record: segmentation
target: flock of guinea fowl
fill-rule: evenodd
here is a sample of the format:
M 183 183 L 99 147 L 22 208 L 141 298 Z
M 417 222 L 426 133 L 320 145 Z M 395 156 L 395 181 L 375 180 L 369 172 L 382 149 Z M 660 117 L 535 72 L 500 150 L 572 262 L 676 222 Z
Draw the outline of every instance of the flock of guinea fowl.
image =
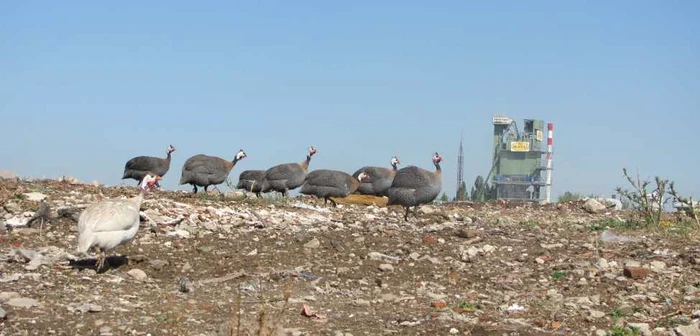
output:
M 338 206 L 332 198 L 342 198 L 354 193 L 388 197 L 387 205 L 402 205 L 405 209 L 404 220 L 408 221 L 409 210 L 412 206 L 416 217 L 418 205 L 426 204 L 435 200 L 441 191 L 441 157 L 436 151 L 432 159 L 435 169 L 431 171 L 414 166 L 408 166 L 398 170 L 399 160 L 395 155 L 391 160 L 390 167 L 364 166 L 351 175 L 340 170 L 323 169 L 309 170 L 311 159 L 318 151 L 312 145 L 308 150 L 305 161 L 279 164 L 265 170 L 246 170 L 240 173 L 237 188 L 252 192 L 261 198 L 261 193 L 276 191 L 286 197 L 289 190 L 293 190 L 300 187 L 300 193 L 324 199 L 324 206 L 329 200 L 333 206 Z M 166 157 L 138 156 L 127 161 L 122 179 L 137 179 L 140 192 L 136 197 L 125 199 L 106 199 L 88 206 L 80 215 L 78 223 L 78 253 L 85 254 L 93 247 L 97 247 L 100 252 L 96 264 L 98 271 L 104 268 L 105 253 L 133 239 L 138 231 L 140 223 L 140 206 L 146 194 L 153 189 L 169 170 L 172 153 L 177 149 L 169 144 Z M 194 155 L 186 160 L 183 166 L 179 185 L 189 184 L 193 186 L 193 194 L 197 193 L 198 187 L 203 187 L 206 193 L 208 186 L 215 186 L 224 182 L 235 165 L 247 155 L 241 148 L 232 160 L 203 154 Z

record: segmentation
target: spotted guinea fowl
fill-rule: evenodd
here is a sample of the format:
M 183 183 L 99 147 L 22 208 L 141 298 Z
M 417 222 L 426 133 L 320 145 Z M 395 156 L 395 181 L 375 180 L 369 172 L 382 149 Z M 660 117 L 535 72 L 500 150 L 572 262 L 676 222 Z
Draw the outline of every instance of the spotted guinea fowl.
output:
M 302 185 L 308 172 L 309 164 L 312 156 L 317 153 L 317 149 L 315 147 L 311 146 L 308 151 L 305 161 L 298 163 L 287 163 L 277 165 L 266 170 L 263 180 L 263 186 L 261 192 L 277 191 L 286 196 L 289 190 L 295 189 Z
M 203 186 L 205 193 L 210 185 L 217 185 L 223 183 L 236 163 L 247 156 L 241 148 L 232 161 L 229 161 L 223 158 L 201 154 L 193 156 L 186 160 L 183 166 L 181 177 L 179 185 L 188 184 L 193 185 L 193 193 L 197 194 L 198 190 L 197 186 Z
M 262 180 L 265 174 L 265 170 L 247 170 L 242 172 L 239 176 L 239 180 L 236 188 L 245 190 L 256 194 L 257 197 L 260 198 L 262 189 Z
M 139 229 L 140 223 L 140 206 L 149 189 L 153 188 L 155 184 L 161 177 L 152 173 L 147 173 L 141 181 L 139 195 L 128 199 L 107 199 L 91 205 L 84 209 L 81 213 L 78 220 L 78 245 L 76 252 L 84 255 L 91 247 L 95 246 L 99 248 L 100 254 L 96 262 L 97 270 L 103 269 L 105 259 L 105 252 L 112 250 L 124 243 L 132 240 Z
M 361 183 L 357 190 L 358 194 L 380 196 L 386 196 L 388 190 L 392 183 L 397 170 L 397 167 L 400 163 L 399 159 L 395 155 L 390 162 L 392 168 L 370 166 L 366 166 L 359 169 L 351 176 L 358 178 L 359 174 L 363 172 L 368 175 L 368 179 Z
M 336 202 L 329 197 L 345 197 L 355 191 L 359 186 L 361 181 L 369 176 L 362 171 L 356 178 L 344 172 L 335 170 L 323 169 L 319 169 L 311 172 L 307 175 L 305 180 L 301 187 L 300 193 L 307 195 L 311 195 L 324 199 L 324 206 L 330 200 L 333 206 L 337 206 Z
M 419 205 L 430 203 L 437 197 L 441 190 L 442 185 L 441 180 L 441 169 L 440 164 L 442 157 L 436 152 L 433 157 L 433 162 L 436 169 L 434 173 L 415 166 L 409 166 L 398 170 L 388 191 L 388 205 L 402 205 L 406 210 L 404 218 L 407 222 L 410 207 L 414 206 L 414 214 L 417 218 L 417 209 Z
M 137 184 L 139 184 L 147 173 L 151 172 L 161 177 L 162 177 L 169 171 L 171 160 L 172 152 L 176 151 L 176 148 L 170 144 L 166 150 L 167 155 L 166 158 L 161 158 L 149 156 L 140 156 L 132 158 L 126 162 L 122 179 L 126 179 L 130 178 L 138 181 Z

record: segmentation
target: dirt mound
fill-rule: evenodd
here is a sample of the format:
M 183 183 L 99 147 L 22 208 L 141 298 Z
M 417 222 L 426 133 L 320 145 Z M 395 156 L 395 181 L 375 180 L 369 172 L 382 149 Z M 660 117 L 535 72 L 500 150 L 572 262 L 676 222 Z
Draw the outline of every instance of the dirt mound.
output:
M 93 268 L 95 258 L 81 259 L 74 255 L 77 237 L 76 218 L 85 206 L 104 198 L 131 197 L 137 193 L 136 187 L 108 187 L 65 182 L 0 180 L 0 217 L 12 226 L 0 236 L 0 333 L 10 335 L 228 335 L 239 326 L 252 336 L 260 327 L 276 335 L 485 335 L 604 334 L 666 334 L 693 335 L 700 322 L 700 243 L 695 229 L 677 221 L 659 228 L 640 230 L 631 228 L 628 212 L 586 213 L 578 203 L 540 205 L 529 203 L 495 202 L 482 203 L 458 202 L 421 207 L 418 217 L 404 223 L 402 208 L 385 207 L 384 199 L 357 195 L 338 200 L 339 208 L 323 207 L 318 200 L 304 196 L 292 199 L 222 198 L 212 194 L 193 198 L 185 192 L 154 191 L 142 205 L 142 225 L 133 242 L 121 247 L 107 261 L 111 269 L 98 275 Z M 48 214 L 28 227 L 22 224 L 36 216 L 43 204 L 49 207 Z

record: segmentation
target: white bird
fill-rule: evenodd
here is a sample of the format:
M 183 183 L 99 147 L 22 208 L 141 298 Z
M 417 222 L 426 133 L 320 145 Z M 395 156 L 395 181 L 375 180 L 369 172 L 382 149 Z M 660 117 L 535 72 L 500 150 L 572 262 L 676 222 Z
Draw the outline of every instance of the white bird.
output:
M 140 223 L 140 207 L 146 193 L 155 187 L 156 182 L 162 178 L 152 173 L 148 173 L 141 182 L 139 195 L 129 199 L 107 199 L 91 205 L 84 209 L 78 220 L 78 242 L 77 253 L 85 255 L 92 246 L 97 246 L 101 252 L 96 264 L 98 271 L 103 268 L 105 259 L 105 252 L 112 250 L 124 243 L 131 241 L 139 229 Z

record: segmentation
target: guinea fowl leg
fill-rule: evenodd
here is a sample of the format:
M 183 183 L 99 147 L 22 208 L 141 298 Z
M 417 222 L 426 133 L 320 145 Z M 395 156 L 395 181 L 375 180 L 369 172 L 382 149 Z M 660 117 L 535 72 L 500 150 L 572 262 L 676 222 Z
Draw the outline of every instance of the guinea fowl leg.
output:
M 418 216 L 418 212 L 417 214 L 418 209 L 418 205 L 417 205 L 415 206 L 414 207 L 414 215 L 417 219 Z
M 334 206 L 332 207 L 337 207 L 337 203 L 333 200 L 334 199 L 328 198 L 332 204 Z
M 104 266 L 104 264 L 106 257 L 104 249 L 100 248 L 100 253 L 96 263 L 96 270 L 99 272 Z
M 406 222 L 407 220 L 408 222 L 408 216 L 410 208 L 411 207 L 407 207 L 404 209 L 406 209 L 404 218 Z
M 193 193 L 196 195 L 198 191 L 197 186 L 193 184 Z

